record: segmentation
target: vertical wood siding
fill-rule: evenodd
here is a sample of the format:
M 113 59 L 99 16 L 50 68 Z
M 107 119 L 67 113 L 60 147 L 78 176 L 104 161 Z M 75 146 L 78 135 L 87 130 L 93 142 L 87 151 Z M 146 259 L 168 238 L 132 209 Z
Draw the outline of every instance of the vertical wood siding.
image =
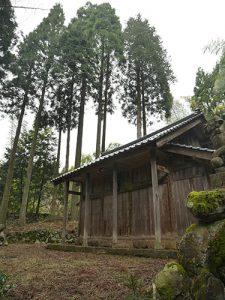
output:
M 134 236 L 138 237 L 147 236 L 154 236 L 154 220 L 152 194 L 150 168 L 150 166 L 145 166 L 118 174 L 118 236 Z M 204 190 L 208 188 L 208 181 L 205 168 L 201 166 L 190 166 L 183 169 L 171 171 L 169 175 L 159 186 L 162 237 L 174 233 L 183 234 L 185 228 L 196 221 L 186 208 L 186 199 L 188 194 L 193 190 Z M 112 237 L 112 176 L 93 180 L 90 198 L 91 203 L 90 208 L 90 236 Z M 80 233 L 82 236 L 83 228 L 84 204 L 84 198 L 82 198 L 81 205 L 81 210 Z

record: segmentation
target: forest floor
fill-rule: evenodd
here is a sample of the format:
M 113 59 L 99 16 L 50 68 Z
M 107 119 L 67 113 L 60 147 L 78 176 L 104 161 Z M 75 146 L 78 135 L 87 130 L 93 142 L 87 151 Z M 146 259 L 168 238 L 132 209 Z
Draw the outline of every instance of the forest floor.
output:
M 8 246 L 0 246 L 0 272 L 4 272 L 9 276 L 8 283 L 11 287 L 4 299 L 8 299 L 25 300 L 29 299 L 36 300 L 47 300 L 88 299 L 92 300 L 105 299 L 129 299 L 126 297 L 132 294 L 132 288 L 141 294 L 151 288 L 153 279 L 157 272 L 162 269 L 164 265 L 168 260 L 164 259 L 154 259 L 137 257 L 119 256 L 115 256 L 103 254 L 79 253 L 72 253 L 56 251 L 46 249 L 45 245 L 31 244 L 11 244 Z

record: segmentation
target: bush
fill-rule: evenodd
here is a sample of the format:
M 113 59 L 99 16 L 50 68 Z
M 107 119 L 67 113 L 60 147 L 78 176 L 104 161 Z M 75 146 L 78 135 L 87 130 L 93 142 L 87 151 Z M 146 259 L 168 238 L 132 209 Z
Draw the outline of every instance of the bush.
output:
M 6 294 L 10 287 L 10 286 L 6 284 L 8 277 L 7 275 L 1 272 L 0 273 L 0 298 Z

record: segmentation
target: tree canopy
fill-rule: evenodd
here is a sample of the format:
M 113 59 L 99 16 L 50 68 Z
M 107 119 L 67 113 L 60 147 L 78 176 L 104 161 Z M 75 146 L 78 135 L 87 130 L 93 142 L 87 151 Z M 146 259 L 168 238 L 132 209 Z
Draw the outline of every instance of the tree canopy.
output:
M 151 26 L 147 20 L 143 20 L 139 14 L 136 18 L 130 18 L 124 31 L 125 51 L 125 58 L 126 60 L 122 68 L 122 71 L 125 76 L 123 78 L 123 90 L 121 98 L 121 102 L 123 113 L 130 123 L 133 123 L 137 125 L 137 136 L 139 139 L 142 135 L 142 126 L 143 128 L 143 135 L 147 134 L 147 124 L 151 122 L 151 115 L 164 115 L 169 116 L 173 98 L 170 91 L 169 83 L 174 82 L 174 76 L 168 59 L 166 50 L 163 47 L 161 39 L 157 34 L 155 28 Z

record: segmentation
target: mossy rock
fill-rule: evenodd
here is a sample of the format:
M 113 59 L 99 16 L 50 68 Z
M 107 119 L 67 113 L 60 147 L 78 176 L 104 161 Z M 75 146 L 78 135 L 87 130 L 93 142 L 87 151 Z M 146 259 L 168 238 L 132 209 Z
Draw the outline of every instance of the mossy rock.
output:
M 209 299 L 216 300 L 223 300 L 225 299 L 224 294 L 224 286 L 222 282 L 222 281 L 217 278 L 211 273 L 206 270 L 208 269 L 203 269 L 199 276 L 195 277 L 193 281 L 191 292 L 192 296 L 194 300 L 205 300 Z
M 187 229 L 186 232 L 181 239 L 178 245 L 178 261 L 185 269 L 190 276 L 194 276 L 199 274 L 200 270 L 207 265 L 207 255 L 209 240 L 209 232 L 207 226 L 196 225 L 192 226 Z
M 191 282 L 186 272 L 182 266 L 176 262 L 171 262 L 166 264 L 163 270 L 157 274 L 155 279 L 156 293 L 156 299 L 159 300 L 174 300 L 172 299 L 181 300 L 191 300 L 190 291 Z
M 216 221 L 225 218 L 225 189 L 219 189 L 215 190 L 207 191 L 202 191 L 198 192 L 194 191 L 189 194 L 187 200 L 187 207 L 196 218 L 203 222 L 207 223 Z
M 210 227 L 210 235 L 211 237 L 209 242 L 208 253 L 208 267 L 211 272 L 217 276 L 219 276 L 225 285 L 225 220 L 222 221 L 219 221 L 214 224 Z

